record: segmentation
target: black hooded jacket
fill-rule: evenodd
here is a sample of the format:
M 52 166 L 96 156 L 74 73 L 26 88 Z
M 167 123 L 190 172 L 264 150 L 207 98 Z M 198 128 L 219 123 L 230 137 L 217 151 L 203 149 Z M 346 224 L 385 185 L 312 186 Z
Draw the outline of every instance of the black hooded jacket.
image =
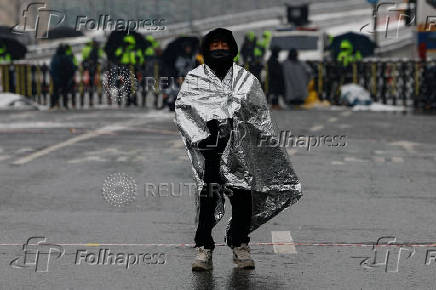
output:
M 233 62 L 231 61 L 226 64 L 222 64 L 219 66 L 215 66 L 211 57 L 209 49 L 210 45 L 213 41 L 219 40 L 225 42 L 229 45 L 230 54 L 231 56 L 231 60 L 238 54 L 238 47 L 236 42 L 233 36 L 231 31 L 223 28 L 216 28 L 208 33 L 203 37 L 201 47 L 201 51 L 203 55 L 205 64 L 206 64 L 214 71 L 216 75 L 222 79 L 225 75 L 231 66 Z

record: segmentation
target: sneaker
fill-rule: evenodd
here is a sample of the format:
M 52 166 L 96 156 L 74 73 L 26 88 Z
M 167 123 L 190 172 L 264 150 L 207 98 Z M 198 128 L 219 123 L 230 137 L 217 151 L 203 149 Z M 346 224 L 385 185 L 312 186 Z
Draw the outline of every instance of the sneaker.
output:
M 238 268 L 247 269 L 253 269 L 255 268 L 255 264 L 253 259 L 251 258 L 249 245 L 245 243 L 242 243 L 241 246 L 233 248 L 233 262 L 238 265 L 237 266 Z
M 198 251 L 195 259 L 193 263 L 192 264 L 192 271 L 207 271 L 212 269 L 213 268 L 212 259 L 212 254 L 213 250 L 209 249 L 205 249 L 204 247 L 198 247 L 197 249 Z

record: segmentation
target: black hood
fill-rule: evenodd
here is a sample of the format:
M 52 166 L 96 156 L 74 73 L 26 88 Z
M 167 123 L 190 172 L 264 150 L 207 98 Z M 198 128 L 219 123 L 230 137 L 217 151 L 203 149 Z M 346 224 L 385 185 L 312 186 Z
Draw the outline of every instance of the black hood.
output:
M 209 32 L 203 37 L 201 47 L 201 51 L 204 57 L 205 63 L 208 64 L 209 49 L 210 43 L 214 41 L 215 40 L 221 40 L 227 42 L 229 46 L 232 57 L 233 59 L 238 53 L 238 47 L 236 42 L 232 34 L 232 31 L 222 28 L 217 28 Z

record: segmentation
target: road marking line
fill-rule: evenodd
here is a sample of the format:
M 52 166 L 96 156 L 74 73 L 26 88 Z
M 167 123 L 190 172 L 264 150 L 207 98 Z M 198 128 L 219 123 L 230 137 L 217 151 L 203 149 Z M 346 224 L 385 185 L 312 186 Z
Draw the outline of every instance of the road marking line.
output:
M 293 243 L 293 239 L 292 239 L 290 231 L 273 231 L 271 232 L 272 238 L 272 243 L 290 243 L 288 244 L 280 245 L 274 244 L 273 247 L 275 253 L 278 254 L 297 254 L 297 252 L 294 244 Z
M 349 116 L 353 113 L 350 111 L 345 111 L 339 114 L 342 115 L 340 116 L 347 117 Z
M 143 123 L 148 120 L 138 120 L 136 119 L 131 121 L 113 124 L 78 136 L 71 138 L 67 140 L 35 152 L 31 154 L 18 159 L 11 164 L 16 165 L 21 165 L 29 162 L 65 147 L 73 145 L 81 141 L 87 140 L 98 136 L 114 132 L 115 131 L 122 130 L 131 126 L 138 125 Z
M 341 129 L 347 129 L 352 128 L 352 126 L 348 124 L 338 124 L 337 127 Z
M 331 164 L 334 165 L 344 165 L 345 163 L 341 161 L 331 161 Z
M 353 157 L 346 157 L 345 156 L 344 161 L 349 162 L 367 162 L 367 160 L 365 160 Z
M 404 161 L 405 160 L 401 157 L 394 156 L 390 159 L 392 159 L 392 162 L 399 163 L 403 163 Z
M 328 119 L 329 120 L 327 121 L 332 123 L 337 121 L 339 119 L 335 117 L 332 117 Z
M 4 155 L 0 155 L 0 161 L 6 160 L 6 159 L 10 158 L 10 156 Z
M 376 162 L 384 163 L 385 162 L 385 158 L 381 156 L 375 156 L 374 159 Z
M 314 132 L 322 130 L 324 127 L 323 125 L 316 125 L 312 127 L 309 129 L 309 131 Z
M 415 149 L 415 145 L 416 146 L 421 144 L 413 142 L 402 140 L 401 141 L 393 142 L 387 144 L 394 146 L 399 146 L 403 147 L 403 149 L 409 153 L 416 153 Z

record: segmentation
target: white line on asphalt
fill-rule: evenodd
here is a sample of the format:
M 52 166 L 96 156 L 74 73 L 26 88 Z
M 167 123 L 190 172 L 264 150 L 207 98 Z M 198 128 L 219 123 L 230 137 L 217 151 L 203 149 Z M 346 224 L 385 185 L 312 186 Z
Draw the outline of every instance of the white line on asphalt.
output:
M 296 250 L 295 245 L 292 244 L 293 242 L 290 231 L 273 231 L 271 232 L 272 238 L 272 242 L 275 243 L 289 243 L 291 244 L 283 245 L 273 245 L 274 252 L 277 254 L 297 254 Z
M 32 161 L 37 158 L 38 158 L 65 147 L 73 145 L 81 141 L 87 140 L 95 137 L 101 135 L 111 133 L 115 131 L 122 130 L 131 126 L 141 124 L 146 122 L 146 120 L 140 120 L 136 119 L 130 121 L 119 123 L 107 126 L 75 137 L 71 138 L 67 140 L 35 152 L 31 154 L 18 159 L 11 164 L 16 165 L 21 165 Z
M 393 156 L 392 158 L 392 162 L 397 163 L 403 163 L 404 161 L 405 160 L 401 157 Z
M 324 127 L 323 125 L 316 125 L 312 127 L 309 129 L 309 131 L 314 132 L 322 130 Z
M 4 155 L 0 155 L 0 161 L 2 161 L 7 159 L 11 156 Z
M 374 159 L 376 162 L 383 163 L 385 162 L 385 157 L 381 156 L 374 156 Z
M 332 117 L 328 119 L 329 120 L 327 121 L 332 123 L 337 121 L 338 119 L 336 117 Z
M 344 161 L 349 162 L 367 162 L 367 160 L 365 160 L 353 157 L 346 157 L 345 156 Z
M 415 148 L 415 146 L 419 145 L 419 143 L 412 142 L 405 140 L 400 140 L 402 141 L 398 141 L 389 143 L 387 144 L 394 146 L 399 146 L 403 147 L 403 149 L 409 153 L 416 153 Z
M 340 115 L 344 117 L 347 117 L 351 115 L 353 113 L 350 111 L 343 111 L 345 112 L 341 112 Z

